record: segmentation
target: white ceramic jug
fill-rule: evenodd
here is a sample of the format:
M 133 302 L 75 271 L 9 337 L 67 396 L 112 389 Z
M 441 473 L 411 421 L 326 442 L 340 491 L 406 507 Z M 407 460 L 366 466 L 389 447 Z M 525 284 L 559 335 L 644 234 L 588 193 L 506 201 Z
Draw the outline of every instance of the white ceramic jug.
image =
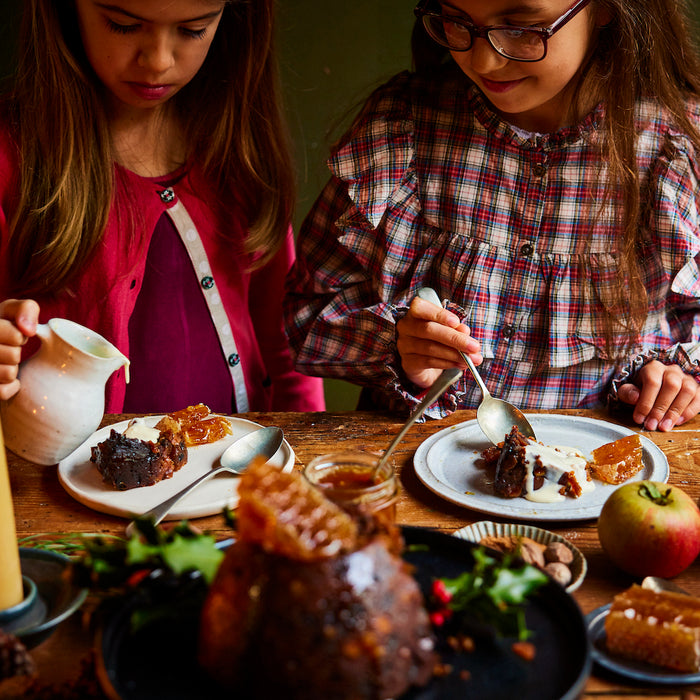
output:
M 106 381 L 114 371 L 125 365 L 127 369 L 127 382 L 129 361 L 117 348 L 95 332 L 66 319 L 55 318 L 37 326 L 37 336 L 43 341 L 37 353 L 21 364 L 19 369 L 20 391 L 8 400 L 0 402 L 0 417 L 7 447 L 19 456 L 38 464 L 48 465 L 57 463 L 81 445 L 98 427 L 104 415 Z

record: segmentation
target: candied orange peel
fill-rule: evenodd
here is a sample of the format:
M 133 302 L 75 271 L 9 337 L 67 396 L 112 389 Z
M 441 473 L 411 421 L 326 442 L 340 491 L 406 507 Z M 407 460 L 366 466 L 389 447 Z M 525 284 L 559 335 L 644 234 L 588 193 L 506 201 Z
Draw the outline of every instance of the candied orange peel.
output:
M 256 458 L 241 478 L 238 491 L 240 500 L 237 511 L 238 537 L 242 540 L 258 544 L 267 552 L 300 561 L 314 561 L 355 549 L 358 538 L 358 527 L 351 516 L 324 496 L 320 491 L 307 482 L 299 472 L 285 473 L 265 462 L 264 458 Z

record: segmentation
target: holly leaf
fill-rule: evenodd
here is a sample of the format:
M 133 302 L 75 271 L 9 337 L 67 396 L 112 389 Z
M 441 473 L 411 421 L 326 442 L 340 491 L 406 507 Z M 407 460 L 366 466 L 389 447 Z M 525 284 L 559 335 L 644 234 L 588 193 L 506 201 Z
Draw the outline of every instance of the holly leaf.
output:
M 211 583 L 224 556 L 224 552 L 216 548 L 214 537 L 203 535 L 196 538 L 186 538 L 176 534 L 171 541 L 162 547 L 162 558 L 166 565 L 177 575 L 193 569 L 200 570 L 207 583 Z
M 497 606 L 524 604 L 533 592 L 547 581 L 547 575 L 533 566 L 525 565 L 521 569 L 499 568 L 495 573 L 494 581 L 486 590 Z

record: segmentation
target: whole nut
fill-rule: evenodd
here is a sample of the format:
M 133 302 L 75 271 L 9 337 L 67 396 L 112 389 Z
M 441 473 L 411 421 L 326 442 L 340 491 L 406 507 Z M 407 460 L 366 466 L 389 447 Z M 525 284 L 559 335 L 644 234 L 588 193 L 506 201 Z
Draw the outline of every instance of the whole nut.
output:
M 572 575 L 571 571 L 567 565 L 560 562 L 550 562 L 544 567 L 544 571 L 551 576 L 550 577 L 563 586 L 567 586 L 572 580 Z
M 519 554 L 526 563 L 531 564 L 540 568 L 544 568 L 545 564 L 545 560 L 543 552 L 543 547 L 529 538 L 522 538 L 519 543 Z
M 574 558 L 573 553 L 568 546 L 561 542 L 551 542 L 544 551 L 544 557 L 547 562 L 560 562 L 566 564 L 571 564 Z

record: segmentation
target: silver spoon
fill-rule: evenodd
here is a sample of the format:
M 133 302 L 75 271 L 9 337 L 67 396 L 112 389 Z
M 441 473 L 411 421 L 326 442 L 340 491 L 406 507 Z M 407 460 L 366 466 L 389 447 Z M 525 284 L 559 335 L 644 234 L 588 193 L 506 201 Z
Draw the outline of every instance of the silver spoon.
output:
M 472 361 L 466 353 L 460 352 L 461 355 L 482 393 L 482 400 L 477 410 L 477 421 L 483 433 L 495 445 L 500 444 L 515 425 L 525 437 L 536 439 L 534 430 L 522 412 L 515 406 L 501 399 L 494 398 L 490 393 Z M 439 297 L 432 288 L 426 287 L 418 289 L 417 296 L 438 306 L 442 307 Z
M 246 434 L 234 442 L 224 451 L 219 460 L 220 464 L 196 479 L 177 493 L 141 515 L 138 519 L 150 519 L 155 525 L 159 524 L 177 503 L 203 482 L 223 472 L 228 472 L 239 475 L 245 471 L 255 456 L 265 456 L 268 460 L 276 453 L 283 441 L 283 431 L 277 427 L 265 427 Z M 134 524 L 132 520 L 126 528 L 126 534 L 130 537 L 134 531 Z
M 402 428 L 393 440 L 377 463 L 374 469 L 374 474 L 378 473 L 386 462 L 388 458 L 408 430 L 418 418 L 422 415 L 426 408 L 444 393 L 462 374 L 462 370 L 457 368 L 451 368 L 443 371 L 432 385 L 424 397 L 411 414 Z
M 642 580 L 641 587 L 658 593 L 666 591 L 688 595 L 690 595 L 690 593 L 681 587 L 669 580 L 654 576 L 647 576 Z

